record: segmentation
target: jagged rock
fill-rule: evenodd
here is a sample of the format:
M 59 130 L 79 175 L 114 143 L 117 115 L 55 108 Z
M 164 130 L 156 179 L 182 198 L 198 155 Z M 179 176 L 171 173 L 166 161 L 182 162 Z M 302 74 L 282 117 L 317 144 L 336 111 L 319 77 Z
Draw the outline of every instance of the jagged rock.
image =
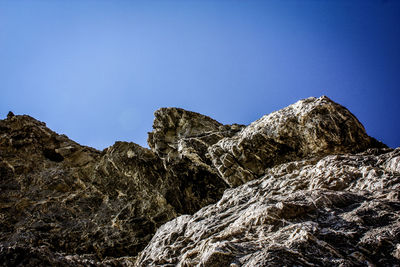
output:
M 234 189 L 226 190 L 221 200 L 215 204 L 205 207 L 193 215 L 181 216 L 161 226 L 149 244 L 139 256 L 136 266 L 399 266 L 398 256 L 400 235 L 400 199 L 398 193 L 400 189 L 400 172 L 387 168 L 400 154 L 400 149 L 394 150 L 380 150 L 381 155 L 375 156 L 368 153 L 353 155 L 345 155 L 327 156 L 319 160 L 303 160 L 282 164 L 268 170 L 266 175 L 261 178 L 247 183 Z
M 162 158 L 168 162 L 186 157 L 195 163 L 202 165 L 207 162 L 206 154 L 208 147 L 214 144 L 221 139 L 225 137 L 231 137 L 245 126 L 236 124 L 230 125 L 224 125 L 211 118 L 198 113 L 193 112 L 178 108 L 161 108 L 154 113 L 155 117 L 153 124 L 153 132 L 149 133 L 148 143 L 150 147 L 154 151 Z
M 282 163 L 301 159 L 341 153 L 352 153 L 359 152 L 371 147 L 386 147 L 384 145 L 367 135 L 363 126 L 347 109 L 331 100 L 325 96 L 318 98 L 311 97 L 297 102 L 285 108 L 267 115 L 254 122 L 232 137 L 223 138 L 208 149 L 213 163 L 220 175 L 230 186 L 234 187 L 263 175 L 265 169 Z
M 118 257 L 136 255 L 147 243 L 160 225 L 182 213 L 193 213 L 205 205 L 215 202 L 222 194 L 223 180 L 217 180 L 209 185 L 206 179 L 201 180 L 201 172 L 194 179 L 189 166 L 180 166 L 184 171 L 177 173 L 165 168 L 161 159 L 150 150 L 129 142 L 118 142 L 102 152 L 78 144 L 48 129 L 45 124 L 27 116 L 9 116 L 0 123 L 0 189 L 0 247 L 4 256 L 25 251 L 38 261 L 42 259 L 44 265 L 55 265 L 47 260 L 52 255 L 63 253 L 73 258 L 77 255 L 88 254 L 86 258 L 100 260 L 106 257 Z M 221 184 L 220 191 L 213 189 L 212 184 Z M 56 265 L 69 263 L 61 261 Z M 30 261 L 21 261 L 23 265 Z M 46 249 L 40 249 L 43 245 Z
M 9 119 L 15 116 L 13 112 L 11 111 L 9 111 L 7 115 L 8 120 Z
M 20 116 L 9 113 L 6 119 L 0 121 L 0 266 L 7 266 L 175 266 L 265 266 L 288 265 L 371 265 L 396 266 L 400 254 L 399 233 L 399 194 L 400 153 L 398 149 L 393 151 L 366 134 L 364 128 L 348 110 L 325 97 L 303 100 L 280 111 L 272 113 L 249 125 L 224 125 L 204 115 L 176 108 L 163 108 L 155 112 L 154 129 L 149 135 L 150 150 L 128 142 L 118 142 L 102 151 L 79 145 L 64 135 L 59 135 L 47 128 L 45 124 L 25 115 Z
M 177 108 L 161 108 L 155 112 L 155 117 L 153 125 L 153 132 L 149 133 L 148 143 L 150 147 L 163 161 L 164 165 L 175 178 L 173 182 L 180 189 L 174 190 L 168 194 L 172 203 L 176 203 L 175 206 L 180 213 L 193 213 L 203 206 L 213 203 L 221 197 L 224 190 L 229 187 L 223 180 L 219 178 L 218 173 L 207 154 L 208 148 L 223 138 L 232 136 L 245 126 L 236 124 L 230 125 L 224 125 L 206 116 L 193 112 Z M 176 192 L 182 192 L 182 194 L 176 194 Z

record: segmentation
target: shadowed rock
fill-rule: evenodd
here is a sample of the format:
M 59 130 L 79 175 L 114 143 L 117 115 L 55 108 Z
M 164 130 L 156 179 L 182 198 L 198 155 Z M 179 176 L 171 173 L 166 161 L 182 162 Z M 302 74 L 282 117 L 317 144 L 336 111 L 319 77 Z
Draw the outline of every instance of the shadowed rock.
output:
M 175 178 L 172 184 L 174 184 L 180 189 L 174 190 L 167 195 L 173 198 L 171 201 L 180 213 L 192 213 L 204 206 L 214 202 L 222 196 L 223 192 L 228 186 L 223 180 L 219 178 L 217 169 L 215 169 L 207 153 L 208 148 L 223 138 L 232 136 L 245 126 L 235 124 L 231 125 L 224 125 L 206 116 L 193 112 L 177 108 L 161 108 L 155 112 L 155 117 L 153 125 L 153 130 L 149 135 L 148 142 L 151 149 L 163 160 L 165 168 L 169 170 L 170 176 Z M 181 194 L 176 194 L 176 192 L 181 192 Z
M 148 140 L 150 150 L 128 142 L 118 142 L 102 151 L 80 145 L 71 140 L 48 129 L 45 124 L 25 115 L 20 116 L 9 113 L 6 119 L 0 121 L 0 266 L 7 266 L 196 266 L 261 266 L 294 265 L 312 266 L 331 265 L 358 266 L 362 265 L 395 266 L 400 256 L 399 231 L 399 189 L 400 155 L 398 149 L 393 151 L 366 134 L 362 125 L 348 110 L 325 97 L 302 100 L 284 109 L 267 115 L 246 127 L 242 125 L 224 125 L 204 115 L 176 108 L 163 108 L 156 111 L 153 128 Z
M 72 255 L 86 254 L 98 261 L 108 257 L 117 257 L 135 255 L 142 250 L 160 225 L 182 213 L 193 213 L 205 205 L 216 202 L 222 194 L 224 184 L 216 175 L 212 177 L 216 184 L 221 184 L 220 192 L 208 184 L 199 171 L 193 170 L 188 165 L 181 165 L 182 171 L 165 168 L 161 159 L 150 150 L 129 142 L 118 142 L 101 152 L 94 149 L 82 146 L 48 129 L 43 123 L 25 115 L 23 116 L 11 116 L 0 122 L 0 189 L 0 247 L 5 255 L 44 246 L 53 253 L 62 253 Z M 28 252 L 38 256 L 43 251 L 43 261 L 49 254 L 45 250 L 37 249 Z

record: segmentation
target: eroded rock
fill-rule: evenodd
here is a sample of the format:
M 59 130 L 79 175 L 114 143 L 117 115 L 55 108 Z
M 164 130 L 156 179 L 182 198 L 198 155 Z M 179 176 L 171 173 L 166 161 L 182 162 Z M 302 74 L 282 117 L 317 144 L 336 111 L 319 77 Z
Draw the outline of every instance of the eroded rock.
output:
M 204 115 L 176 108 L 163 108 L 155 112 L 153 130 L 149 135 L 150 150 L 129 142 L 118 142 L 103 151 L 79 145 L 64 135 L 59 135 L 47 128 L 45 124 L 25 115 L 20 116 L 9 113 L 5 120 L 0 120 L 0 265 L 5 266 L 197 266 L 266 266 L 289 265 L 316 266 L 396 266 L 399 258 L 399 213 L 400 189 L 399 149 L 392 150 L 367 135 L 363 127 L 348 110 L 325 97 L 302 100 L 282 110 L 267 115 L 246 127 L 242 125 L 224 125 Z
M 140 255 L 136 266 L 295 266 L 398 266 L 398 243 L 400 239 L 400 200 L 389 197 L 391 193 L 400 191 L 400 176 L 394 172 L 386 171 L 385 166 L 400 154 L 400 149 L 393 151 L 386 149 L 378 156 L 367 154 L 327 156 L 319 160 L 310 160 L 296 161 L 279 165 L 269 170 L 267 174 L 261 178 L 247 183 L 234 189 L 226 190 L 221 200 L 215 204 L 205 207 L 193 215 L 181 216 L 161 226 L 149 244 Z
M 99 262 L 107 257 L 116 258 L 135 255 L 142 250 L 160 225 L 182 213 L 193 213 L 205 205 L 215 202 L 222 194 L 221 187 L 216 190 L 199 172 L 196 176 L 189 166 L 179 166 L 184 170 L 177 173 L 164 167 L 162 159 L 150 150 L 129 142 L 118 142 L 101 152 L 94 149 L 82 146 L 50 130 L 42 123 L 28 116 L 9 116 L 6 120 L 0 121 L 0 172 L 1 176 L 0 215 L 1 230 L 0 239 L 3 256 L 23 251 L 30 253 L 45 265 L 51 264 L 46 260 L 52 255 L 69 255 L 74 259 L 76 255 L 89 255 L 85 258 Z M 72 264 L 69 260 L 65 261 L 56 261 L 60 264 Z M 212 183 L 224 185 L 223 180 L 217 180 Z M 29 261 L 21 261 L 21 264 L 28 264 Z M 79 257 L 79 262 L 85 261 Z M 33 249 L 43 247 L 47 249 Z
M 213 164 L 217 169 L 221 177 L 232 187 L 237 186 L 264 174 L 265 169 L 281 163 L 302 159 L 322 156 L 332 154 L 360 152 L 372 147 L 386 147 L 383 144 L 368 136 L 364 128 L 354 115 L 342 106 L 325 96 L 318 98 L 311 97 L 297 102 L 285 108 L 267 115 L 254 122 L 232 137 L 223 138 L 209 148 L 209 154 L 211 155 Z
M 207 153 L 209 147 L 223 138 L 232 136 L 245 126 L 236 124 L 230 125 L 224 125 L 208 117 L 201 114 L 177 108 L 161 108 L 155 112 L 155 117 L 153 125 L 153 131 L 149 134 L 148 143 L 150 147 L 163 161 L 165 167 L 168 171 L 172 180 L 171 184 L 175 184 L 178 188 L 167 193 L 168 197 L 180 213 L 192 213 L 204 206 L 213 203 L 221 197 L 224 190 L 229 187 L 223 180 L 219 178 L 218 171 L 213 165 Z M 181 192 L 179 195 L 175 192 Z
M 215 203 L 222 195 L 223 191 L 227 186 L 210 167 L 205 168 L 184 157 L 164 165 L 164 158 L 160 157 L 153 151 L 128 142 L 118 142 L 101 152 L 91 148 L 82 146 L 72 141 L 66 135 L 59 135 L 47 128 L 45 124 L 25 115 L 17 116 L 9 114 L 6 120 L 0 121 L 0 172 L 1 176 L 0 215 L 1 230 L 0 235 L 1 246 L 5 258 L 20 251 L 24 251 L 40 262 L 45 265 L 56 264 L 48 261 L 50 256 L 65 255 L 78 262 L 85 262 L 85 259 L 99 263 L 107 258 L 117 258 L 134 256 L 143 249 L 159 226 L 181 214 L 191 214 L 208 204 Z M 71 260 L 56 260 L 57 264 L 72 264 Z M 18 256 L 13 262 L 29 263 Z M 120 262 L 108 259 L 108 263 L 114 262 Z M 88 255 L 82 257 L 76 255 Z

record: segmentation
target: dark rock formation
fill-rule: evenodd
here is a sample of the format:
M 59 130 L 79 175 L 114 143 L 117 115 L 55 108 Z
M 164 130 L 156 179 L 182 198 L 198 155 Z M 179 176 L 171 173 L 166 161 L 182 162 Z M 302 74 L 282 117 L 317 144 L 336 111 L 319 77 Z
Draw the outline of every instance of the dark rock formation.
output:
M 367 135 L 362 125 L 348 110 L 325 97 L 302 100 L 282 110 L 272 113 L 249 125 L 224 125 L 204 115 L 176 108 L 163 108 L 155 111 L 154 130 L 149 135 L 149 150 L 133 143 L 119 142 L 101 152 L 78 144 L 48 129 L 45 124 L 25 115 L 17 116 L 10 112 L 0 125 L 0 265 L 5 266 L 230 266 L 277 266 L 281 265 L 322 266 L 397 266 L 400 258 L 400 149 L 392 150 Z
M 41 255 L 45 265 L 52 252 L 74 255 L 87 254 L 93 259 L 100 260 L 110 257 L 134 256 L 142 250 L 160 225 L 182 213 L 192 213 L 204 206 L 218 200 L 226 186 L 223 181 L 206 173 L 208 181 L 201 179 L 202 172 L 191 171 L 190 166 L 181 164 L 182 171 L 177 173 L 164 167 L 162 160 L 152 151 L 132 143 L 118 142 L 101 152 L 91 148 L 81 146 L 62 135 L 58 135 L 50 130 L 42 123 L 28 116 L 9 116 L 0 123 L 0 189 L 0 261 L 13 265 L 9 260 L 10 254 L 22 253 L 15 261 L 22 260 L 24 254 Z M 197 174 L 197 179 L 190 174 Z

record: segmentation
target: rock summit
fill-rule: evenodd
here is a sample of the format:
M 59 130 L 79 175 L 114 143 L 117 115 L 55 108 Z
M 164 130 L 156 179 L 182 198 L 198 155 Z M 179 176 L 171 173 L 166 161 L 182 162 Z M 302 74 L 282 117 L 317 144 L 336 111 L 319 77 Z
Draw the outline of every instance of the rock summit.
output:
M 15 115 L 11 112 L 0 123 L 0 266 L 352 266 L 400 266 L 400 148 L 392 149 L 367 134 L 363 126 L 350 111 L 326 97 L 307 98 L 278 111 L 273 112 L 248 125 L 224 125 L 209 117 L 179 108 L 162 108 L 156 111 L 153 128 L 148 138 L 149 150 L 131 142 L 118 142 L 102 151 L 81 145 L 47 128 L 46 124 L 26 115 Z

